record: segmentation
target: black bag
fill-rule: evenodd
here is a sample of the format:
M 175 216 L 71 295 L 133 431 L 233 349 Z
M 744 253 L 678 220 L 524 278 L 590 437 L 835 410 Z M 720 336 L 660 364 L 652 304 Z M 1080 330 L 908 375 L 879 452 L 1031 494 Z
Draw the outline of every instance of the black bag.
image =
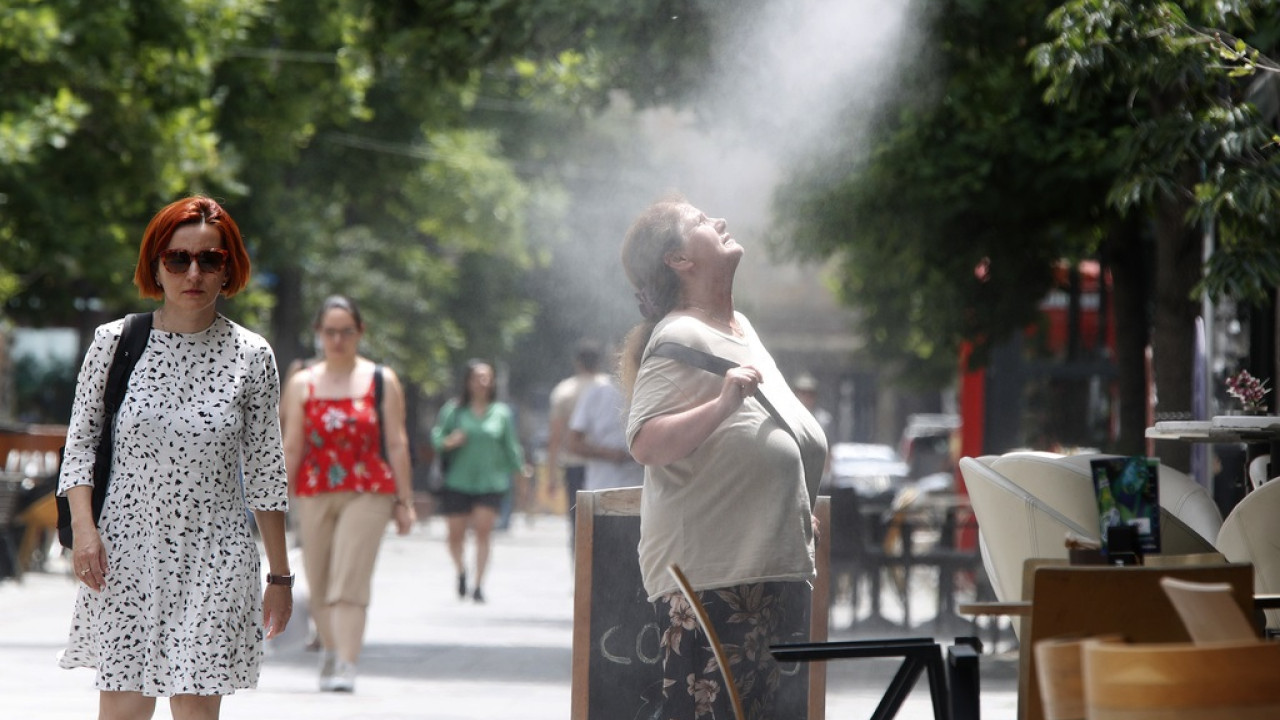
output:
M 129 377 L 137 360 L 146 346 L 152 324 L 152 312 L 126 315 L 124 326 L 109 369 L 104 396 L 104 416 L 103 429 L 96 451 L 92 474 L 93 478 L 92 508 L 94 524 L 98 524 L 106 497 L 112 460 L 115 416 L 125 396 Z M 58 538 L 63 548 L 72 549 L 73 542 L 69 504 L 65 497 L 58 495 L 56 499 Z
M 383 414 L 382 410 L 383 390 L 383 376 L 381 364 L 375 364 L 373 383 L 375 406 L 375 410 L 378 426 L 380 448 L 380 456 L 385 460 L 389 460 L 386 449 L 385 434 L 383 427 Z
M 444 490 L 447 475 L 455 450 L 441 450 L 436 453 L 429 481 L 430 492 L 437 495 Z M 446 435 L 453 430 L 453 424 L 458 408 L 454 407 L 441 427 Z

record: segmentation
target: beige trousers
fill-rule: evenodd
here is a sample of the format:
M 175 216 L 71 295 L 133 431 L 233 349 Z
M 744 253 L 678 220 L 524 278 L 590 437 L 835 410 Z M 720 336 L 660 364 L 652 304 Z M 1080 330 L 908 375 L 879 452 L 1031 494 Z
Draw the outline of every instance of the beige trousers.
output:
M 320 640 L 325 650 L 336 653 L 338 658 L 350 663 L 357 662 L 362 646 L 367 607 L 370 601 L 372 576 L 381 542 L 393 513 L 395 495 L 382 493 L 337 492 L 296 498 L 304 566 L 310 593 L 311 613 Z

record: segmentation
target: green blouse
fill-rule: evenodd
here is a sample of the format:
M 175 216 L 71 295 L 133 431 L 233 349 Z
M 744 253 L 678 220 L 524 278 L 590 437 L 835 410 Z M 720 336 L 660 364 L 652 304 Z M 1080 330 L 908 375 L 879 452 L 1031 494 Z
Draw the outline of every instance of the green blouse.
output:
M 523 467 L 523 456 L 510 407 L 500 402 L 491 402 L 482 416 L 477 417 L 469 407 L 458 407 L 456 400 L 449 400 L 442 408 L 432 429 L 432 442 L 437 452 L 441 452 L 444 439 L 455 429 L 461 429 L 467 437 L 467 442 L 449 454 L 444 488 L 469 494 L 503 493 L 510 489 L 511 475 Z

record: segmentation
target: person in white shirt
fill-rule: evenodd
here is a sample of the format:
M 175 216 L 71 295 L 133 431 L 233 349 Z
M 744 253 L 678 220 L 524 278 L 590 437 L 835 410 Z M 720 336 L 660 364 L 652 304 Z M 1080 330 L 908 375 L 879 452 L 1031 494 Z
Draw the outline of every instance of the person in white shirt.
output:
M 569 450 L 586 460 L 584 490 L 599 490 L 643 485 L 644 468 L 633 459 L 628 449 L 623 424 L 625 416 L 625 403 L 619 386 L 615 380 L 605 384 L 592 386 L 581 395 L 569 422 Z

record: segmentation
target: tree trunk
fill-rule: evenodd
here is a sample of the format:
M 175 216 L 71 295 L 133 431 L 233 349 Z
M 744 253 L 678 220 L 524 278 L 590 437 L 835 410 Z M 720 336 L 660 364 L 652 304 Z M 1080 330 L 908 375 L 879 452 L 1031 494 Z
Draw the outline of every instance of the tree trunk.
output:
M 1147 425 L 1148 396 L 1146 370 L 1146 349 L 1150 341 L 1150 269 L 1148 245 L 1136 222 L 1120 221 L 1113 224 L 1104 244 L 1105 264 L 1111 271 L 1116 343 L 1117 388 L 1119 407 L 1119 432 L 1111 451 L 1128 455 L 1145 455 L 1145 429 Z
M 1203 237 L 1200 231 L 1186 223 L 1187 200 L 1179 199 L 1163 203 L 1158 209 L 1154 227 L 1156 245 L 1155 302 L 1152 340 L 1157 420 L 1189 419 L 1192 406 L 1193 356 L 1196 318 L 1200 312 L 1200 304 L 1190 297 L 1191 290 L 1200 279 L 1203 271 L 1202 249 Z M 1164 464 L 1186 472 L 1190 471 L 1190 447 L 1186 442 L 1166 441 L 1157 444 L 1156 452 Z M 1194 174 L 1180 186 L 1191 188 Z

